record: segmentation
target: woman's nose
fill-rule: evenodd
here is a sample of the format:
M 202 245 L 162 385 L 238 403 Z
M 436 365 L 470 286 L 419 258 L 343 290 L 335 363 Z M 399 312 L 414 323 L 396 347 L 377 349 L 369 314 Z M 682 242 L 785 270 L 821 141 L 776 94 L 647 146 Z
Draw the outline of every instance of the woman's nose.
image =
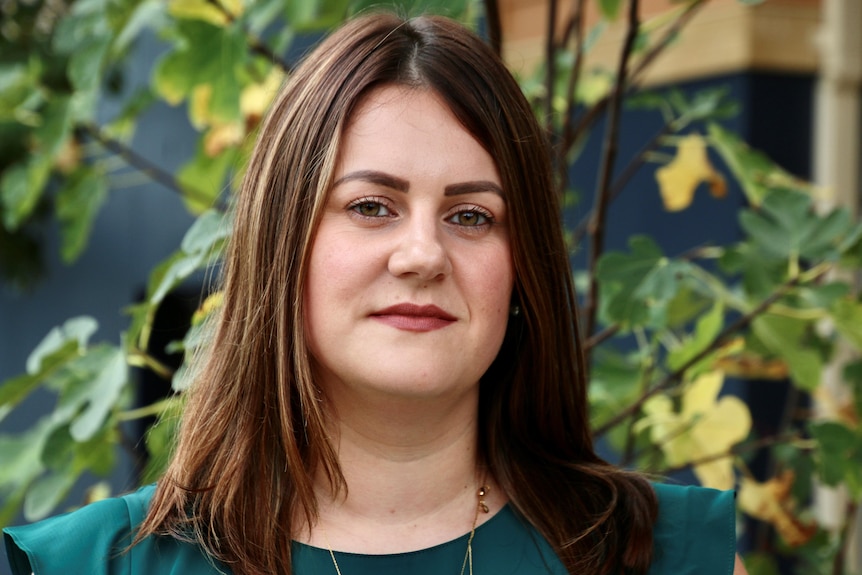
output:
M 397 277 L 414 276 L 418 279 L 428 281 L 444 278 L 451 273 L 451 262 L 446 248 L 440 236 L 441 232 L 435 222 L 428 222 L 413 220 L 405 223 L 397 243 L 390 256 L 388 266 L 390 273 Z

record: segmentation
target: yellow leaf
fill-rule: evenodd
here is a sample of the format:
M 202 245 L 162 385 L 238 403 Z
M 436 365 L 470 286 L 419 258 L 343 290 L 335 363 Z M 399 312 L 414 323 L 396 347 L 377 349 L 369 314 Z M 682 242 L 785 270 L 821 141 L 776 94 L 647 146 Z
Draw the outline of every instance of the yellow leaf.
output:
M 224 292 L 220 290 L 209 295 L 198 309 L 194 313 L 192 319 L 192 325 L 199 325 L 215 311 L 222 307 Z
M 636 429 L 650 428 L 651 440 L 661 447 L 669 466 L 679 466 L 694 462 L 693 471 L 703 485 L 720 489 L 731 489 L 734 484 L 733 461 L 730 451 L 733 446 L 747 437 L 751 428 L 751 414 L 745 403 L 733 396 L 718 397 L 723 383 L 724 374 L 719 371 L 705 373 L 690 384 L 682 396 L 680 413 L 674 413 L 671 400 L 661 396 L 653 397 L 644 404 L 645 417 L 639 421 Z
M 790 375 L 786 362 L 780 359 L 768 359 L 758 354 L 743 352 L 722 357 L 716 360 L 715 366 L 723 371 L 729 376 L 749 379 L 770 380 L 776 381 L 785 379 Z
M 791 470 L 786 471 L 764 483 L 747 478 L 742 479 L 737 500 L 740 509 L 753 517 L 773 525 L 777 531 L 788 545 L 796 547 L 808 542 L 816 532 L 817 528 L 815 524 L 803 522 L 795 513 L 795 505 L 790 496 L 790 492 L 795 476 Z
M 211 128 L 204 137 L 203 144 L 205 154 L 209 157 L 216 157 L 227 148 L 241 143 L 245 135 L 244 127 L 239 123 L 236 122 L 232 123 L 217 125 Z
M 258 84 L 252 84 L 243 89 L 240 99 L 240 109 L 243 117 L 246 118 L 246 124 L 255 125 L 264 114 L 280 88 L 285 76 L 283 72 L 277 67 L 274 67 L 263 82 Z
M 192 91 L 189 103 L 189 116 L 192 126 L 199 130 L 201 130 L 211 124 L 213 119 L 209 111 L 210 103 L 212 95 L 212 87 L 208 84 L 201 84 L 194 87 Z
M 54 166 L 58 171 L 64 175 L 68 175 L 76 169 L 80 165 L 82 153 L 80 144 L 75 137 L 67 137 L 64 141 L 58 152 L 54 158 Z
M 201 20 L 219 26 L 224 26 L 228 24 L 232 18 L 234 19 L 242 14 L 243 8 L 242 0 L 218 0 L 219 4 L 224 10 L 220 9 L 211 2 L 207 0 L 171 0 L 169 4 L 169 13 L 176 18 L 183 19 L 192 19 Z M 227 14 L 231 15 L 230 19 Z
M 859 424 L 859 415 L 856 410 L 854 398 L 852 392 L 847 388 L 842 386 L 838 387 L 821 385 L 813 392 L 813 396 L 817 401 L 819 417 L 826 420 L 835 421 L 842 423 L 851 429 L 855 429 Z
M 724 197 L 726 193 L 726 186 L 722 177 L 715 170 L 708 159 L 706 151 L 706 143 L 703 137 L 696 134 L 692 134 L 681 139 L 679 143 L 676 157 L 666 165 L 656 171 L 656 175 L 665 209 L 669 211 L 680 211 L 690 206 L 696 189 L 701 183 L 706 182 L 710 184 L 712 194 L 716 197 Z
M 607 72 L 600 70 L 596 70 L 582 76 L 578 83 L 577 90 L 578 100 L 586 106 L 592 106 L 607 96 L 613 87 L 614 83 L 611 77 Z

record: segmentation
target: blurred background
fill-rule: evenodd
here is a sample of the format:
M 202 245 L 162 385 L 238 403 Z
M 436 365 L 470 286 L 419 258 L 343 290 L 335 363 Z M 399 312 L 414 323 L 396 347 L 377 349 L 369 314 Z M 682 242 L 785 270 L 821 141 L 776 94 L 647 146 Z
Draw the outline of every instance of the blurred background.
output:
M 554 137 L 561 168 L 561 191 L 576 273 L 597 355 L 593 366 L 596 433 L 611 458 L 686 480 L 739 489 L 743 477 L 752 483 L 740 516 L 740 543 L 751 575 L 779 573 L 862 573 L 862 538 L 855 517 L 862 484 L 862 440 L 857 429 L 859 309 L 856 287 L 862 118 L 862 3 L 858 0 L 643 0 L 636 2 L 638 27 L 630 45 L 631 4 L 625 0 L 461 2 L 396 3 L 403 12 L 444 12 L 471 24 L 499 48 Z M 230 225 L 221 217 L 265 107 L 296 60 L 325 31 L 372 2 L 244 0 L 0 0 L 0 383 L 0 524 L 22 523 L 154 480 L 167 453 L 181 385 L 175 377 L 207 289 L 208 277 Z M 698 436 L 722 448 L 696 452 L 655 439 L 657 403 L 647 403 L 644 356 L 662 364 L 654 395 L 668 394 L 673 415 L 685 414 L 686 391 L 712 370 L 694 361 L 673 364 L 671 356 L 688 340 L 678 334 L 698 335 L 698 321 L 716 312 L 728 326 L 775 290 L 782 298 L 799 284 L 824 285 L 837 287 L 827 304 L 786 303 L 808 322 L 792 342 L 759 330 L 741 332 L 747 354 L 709 356 L 722 374 L 704 412 L 728 415 Z M 672 316 L 686 297 L 693 302 L 678 324 L 616 317 L 612 308 L 590 305 L 591 294 L 613 301 L 628 277 L 598 263 L 588 245 L 596 245 L 598 221 L 603 253 L 635 251 L 632 236 L 648 236 L 661 259 L 707 257 L 706 274 L 723 269 L 724 307 L 715 312 L 718 295 L 686 289 L 681 266 L 663 313 Z M 788 264 L 759 259 L 747 269 L 728 267 L 729 254 L 743 254 L 756 226 L 740 223 L 740 213 L 760 205 L 773 187 L 801 191 L 817 230 L 846 225 L 824 241 L 836 253 L 803 253 L 818 238 L 803 235 Z M 816 350 L 816 368 L 797 364 L 781 346 Z M 750 289 L 752 274 L 776 267 L 770 289 Z M 619 99 L 614 96 L 623 48 L 632 52 Z M 624 410 L 607 398 L 616 394 L 633 406 L 630 423 L 609 416 Z M 691 353 L 716 352 L 730 340 L 716 329 L 709 345 Z M 727 483 L 703 465 L 722 460 L 733 475 Z M 614 131 L 617 162 L 608 164 L 607 134 Z M 607 289 L 593 293 L 589 280 L 603 271 Z M 612 187 L 616 196 L 597 221 L 596 210 Z M 693 419 L 676 432 L 695 437 Z M 615 343 L 612 352 L 598 353 L 606 337 Z M 730 396 L 742 401 L 740 408 L 718 403 Z M 614 119 L 614 102 L 631 95 Z M 651 311 L 663 296 L 644 296 Z M 789 236 L 775 235 L 763 242 L 783 244 Z M 157 415 L 168 421 L 147 434 Z M 810 428 L 811 420 L 840 426 Z M 613 423 L 626 433 L 607 432 Z

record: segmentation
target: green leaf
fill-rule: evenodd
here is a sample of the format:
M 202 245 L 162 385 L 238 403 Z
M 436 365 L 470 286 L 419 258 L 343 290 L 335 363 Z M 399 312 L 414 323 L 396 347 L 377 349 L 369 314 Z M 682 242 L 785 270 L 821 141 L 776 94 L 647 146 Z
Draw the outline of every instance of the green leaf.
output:
M 259 36 L 276 20 L 285 8 L 285 2 L 282 0 L 259 0 L 247 6 L 245 11 L 242 16 L 242 20 L 246 23 L 249 31 L 253 34 Z M 281 26 L 287 29 L 290 25 L 290 20 L 286 19 L 287 26 Z
M 841 298 L 843 298 L 849 294 L 851 288 L 847 283 L 841 282 L 833 282 L 828 284 L 804 286 L 798 290 L 802 302 L 803 302 L 814 308 L 830 308 Z
M 103 476 L 109 475 L 115 467 L 119 442 L 117 428 L 111 425 L 107 425 L 102 427 L 98 433 L 86 441 L 74 443 L 74 459 L 70 468 L 79 473 L 88 472 Z
M 819 385 L 823 367 L 823 361 L 819 352 L 804 345 L 803 340 L 809 327 L 809 323 L 799 319 L 767 313 L 759 316 L 752 321 L 752 330 L 761 343 L 770 351 L 784 360 L 787 364 L 794 383 L 801 388 L 808 391 L 812 391 Z
M 10 491 L 20 488 L 26 488 L 44 469 L 41 460 L 41 455 L 45 444 L 54 427 L 49 416 L 39 420 L 31 427 L 19 435 L 0 434 L 0 459 L 3 463 L 0 467 L 0 488 L 4 491 Z
M 285 21 L 296 31 L 302 33 L 314 32 L 331 29 L 344 21 L 347 17 L 350 0 L 331 0 L 327 1 L 313 0 L 299 1 L 289 1 L 284 4 Z
M 63 424 L 57 426 L 48 437 L 46 441 L 41 455 L 43 464 L 48 470 L 58 471 L 71 466 L 74 458 L 74 454 L 75 440 L 71 437 L 68 425 Z
M 594 351 L 589 394 L 591 420 L 598 425 L 607 420 L 624 408 L 639 394 L 642 366 L 637 355 L 625 355 L 613 349 L 602 347 Z
M 42 123 L 34 132 L 35 141 L 39 152 L 47 157 L 53 158 L 71 135 L 73 124 L 71 113 L 71 98 L 54 96 L 47 104 L 41 115 Z
M 350 4 L 349 14 L 353 15 L 370 10 L 388 9 L 409 17 L 425 14 L 440 14 L 463 22 L 468 15 L 470 3 L 465 0 L 353 0 Z
M 43 193 L 51 171 L 51 158 L 41 155 L 35 155 L 30 157 L 28 161 L 16 164 L 4 171 L 0 183 L 0 211 L 3 215 L 3 223 L 7 230 L 14 231 L 31 215 Z
M 598 0 L 598 6 L 602 17 L 610 21 L 616 20 L 619 16 L 621 4 L 622 4 L 621 0 Z
M 760 204 L 769 189 L 767 183 L 772 176 L 779 175 L 789 179 L 789 175 L 778 167 L 763 153 L 752 149 L 742 140 L 717 124 L 712 123 L 708 124 L 708 133 L 714 147 L 740 183 L 748 201 L 755 206 Z
M 742 274 L 742 282 L 746 296 L 758 300 L 766 297 L 781 283 L 786 279 L 787 261 L 766 256 L 751 243 L 742 243 L 727 249 L 719 260 L 722 269 L 729 274 Z
M 148 300 L 152 304 L 158 304 L 173 289 L 194 273 L 210 264 L 219 257 L 225 240 L 230 233 L 230 221 L 222 214 L 214 210 L 210 210 L 201 215 L 188 230 L 182 241 L 181 248 L 158 266 L 151 275 Z
M 23 374 L 5 381 L 0 384 L 0 421 L 18 404 L 22 401 L 33 391 L 40 385 L 41 379 L 28 374 Z
M 23 509 L 25 518 L 29 521 L 36 521 L 47 517 L 66 496 L 80 475 L 66 471 L 50 473 L 36 479 L 28 490 L 24 500 L 24 505 Z
M 225 122 L 240 119 L 239 101 L 242 86 L 237 76 L 248 57 L 246 40 L 241 31 L 233 26 L 223 28 L 198 20 L 182 20 L 178 27 L 183 40 L 163 57 L 156 66 L 153 78 L 154 89 L 169 103 L 176 105 L 189 96 L 194 87 L 207 84 L 212 88 L 209 110 L 212 117 Z
M 36 95 L 41 101 L 41 95 L 39 91 L 39 76 L 41 72 L 41 60 L 33 58 L 27 64 L 19 63 L 0 64 L 0 121 L 18 121 L 29 125 L 35 122 L 31 119 L 31 106 L 28 102 Z
M 836 329 L 841 335 L 852 343 L 858 350 L 862 350 L 862 303 L 847 298 L 843 298 L 836 301 L 832 307 L 831 312 L 832 318 Z
M 99 430 L 110 412 L 114 407 L 121 396 L 121 392 L 127 381 L 127 366 L 124 353 L 121 349 L 115 348 L 104 357 L 102 364 L 94 374 L 92 381 L 86 388 L 86 393 L 83 399 L 86 404 L 85 408 L 73 421 L 70 427 L 70 434 L 77 441 L 81 442 L 92 438 Z
M 745 554 L 744 561 L 748 575 L 781 575 L 778 566 L 776 558 L 772 554 L 764 552 L 754 552 Z
M 108 0 L 78 0 L 71 5 L 71 9 L 66 17 L 59 19 L 57 26 L 52 37 L 54 51 L 60 54 L 70 55 L 96 40 L 110 36 L 111 28 L 108 19 L 109 11 Z
M 114 50 L 118 52 L 124 52 L 134 40 L 146 29 L 157 30 L 167 26 L 168 21 L 166 10 L 166 3 L 161 0 L 144 0 L 135 7 L 118 34 L 114 43 Z
M 835 422 L 824 422 L 810 424 L 810 431 L 818 446 L 818 469 L 820 477 L 825 484 L 832 486 L 854 482 L 858 485 L 862 470 L 858 463 L 862 454 L 862 443 L 858 434 L 842 424 Z
M 221 213 L 215 210 L 209 210 L 200 216 L 192 225 L 183 237 L 180 248 L 187 254 L 202 253 L 207 253 L 228 237 L 230 228 L 228 219 Z
M 98 89 L 102 69 L 111 41 L 110 36 L 101 36 L 94 39 L 75 51 L 70 58 L 68 72 L 71 83 L 77 90 L 86 91 L 92 91 Z
M 61 228 L 61 254 L 65 263 L 73 263 L 83 251 L 86 246 L 96 217 L 107 196 L 108 186 L 104 175 L 91 168 L 82 168 L 72 176 L 66 179 L 57 195 L 56 209 Z
M 236 149 L 230 147 L 214 157 L 207 156 L 202 145 L 199 141 L 195 157 L 182 167 L 177 176 L 177 180 L 183 191 L 183 201 L 192 214 L 199 215 L 212 208 L 215 204 L 225 185 L 230 168 L 234 165 L 237 155 Z
M 679 289 L 677 293 L 669 302 L 667 308 L 667 325 L 671 328 L 682 328 L 696 317 L 706 311 L 714 301 L 714 296 L 702 293 L 701 290 L 690 286 L 687 281 Z
M 811 199 L 803 194 L 790 190 L 779 190 L 766 193 L 760 210 L 751 209 L 742 212 L 739 217 L 741 227 L 752 239 L 760 251 L 772 257 L 784 259 L 800 253 L 802 239 L 806 234 L 806 228 L 810 226 L 812 214 L 811 210 L 812 204 Z
M 173 449 L 176 444 L 175 439 L 179 428 L 180 418 L 184 404 L 182 400 L 178 398 L 168 404 L 168 408 L 160 415 L 156 423 L 149 428 L 146 435 L 146 443 L 149 459 L 143 474 L 142 482 L 151 482 L 161 477 L 170 459 Z
M 670 351 L 667 361 L 668 367 L 671 371 L 676 371 L 708 347 L 720 333 L 723 326 L 724 314 L 724 306 L 720 301 L 716 301 L 712 308 L 697 321 L 693 334 L 686 339 L 680 346 Z
M 53 367 L 57 362 L 54 354 L 70 346 L 76 355 L 83 352 L 90 338 L 98 328 L 98 324 L 93 318 L 86 316 L 80 316 L 65 321 L 63 325 L 53 328 L 41 341 L 29 356 L 26 363 L 27 373 L 33 375 L 45 371 L 46 367 Z
M 667 306 L 677 294 L 690 269 L 690 263 L 667 259 L 652 239 L 644 236 L 637 236 L 630 239 L 631 252 L 627 254 L 612 252 L 605 254 L 598 263 L 597 274 L 601 287 L 602 317 L 610 323 L 618 323 L 626 327 L 649 324 L 653 326 L 664 326 L 667 321 Z

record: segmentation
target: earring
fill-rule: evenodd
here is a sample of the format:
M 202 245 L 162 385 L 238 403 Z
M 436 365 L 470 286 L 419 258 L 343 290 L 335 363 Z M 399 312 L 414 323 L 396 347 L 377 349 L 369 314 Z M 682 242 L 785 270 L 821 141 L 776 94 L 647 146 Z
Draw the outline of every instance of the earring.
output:
M 519 305 L 512 305 L 510 308 L 510 314 L 512 317 L 516 317 L 520 315 L 521 311 L 521 309 Z

